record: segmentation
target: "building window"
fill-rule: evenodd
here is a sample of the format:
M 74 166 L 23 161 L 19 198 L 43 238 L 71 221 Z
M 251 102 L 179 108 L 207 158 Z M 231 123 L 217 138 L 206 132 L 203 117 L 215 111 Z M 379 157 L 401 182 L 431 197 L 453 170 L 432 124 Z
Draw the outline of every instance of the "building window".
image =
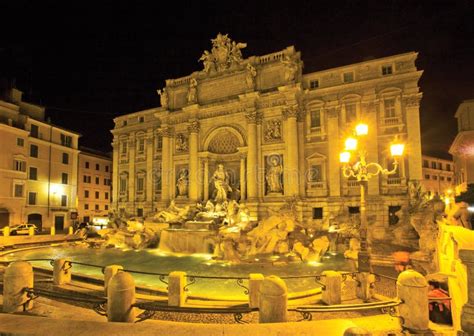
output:
M 31 157 L 38 158 L 38 147 L 39 146 L 31 144 L 33 145 L 30 145 L 30 155 Z
M 24 172 L 26 171 L 26 162 L 22 160 L 15 159 L 14 162 L 14 170 Z
M 107 192 L 105 192 L 105 199 L 108 200 L 109 198 L 109 193 Z
M 108 204 L 107 206 L 106 204 L 104 207 L 104 210 L 108 210 L 109 208 Z
M 437 167 L 436 162 L 431 162 L 431 168 L 436 169 Z
M 96 191 L 95 194 L 95 199 L 99 199 L 99 191 Z
M 36 205 L 36 192 L 29 192 L 28 195 L 28 204 L 31 205 Z
M 95 210 L 99 210 L 99 205 L 97 204 L 95 204 Z
M 357 120 L 357 115 L 356 104 L 354 103 L 350 103 L 352 104 L 345 104 L 346 117 L 346 121 L 347 123 L 354 122 Z
M 23 197 L 23 192 L 24 188 L 23 184 L 15 184 L 14 187 L 14 197 Z
M 124 140 L 122 143 L 121 141 L 121 153 L 122 155 L 126 155 L 127 153 L 127 144 Z
M 35 167 L 30 167 L 29 170 L 29 179 L 32 180 L 37 180 L 37 168 Z
M 104 185 L 108 185 L 108 179 L 104 178 Z
M 393 73 L 393 70 L 392 65 L 385 65 L 383 66 L 382 67 L 382 75 L 389 75 Z
M 84 204 L 84 209 L 87 210 L 89 209 L 89 204 Z
M 144 190 L 144 177 L 140 176 L 138 177 L 137 178 L 137 192 L 143 192 Z
M 384 102 L 384 114 L 385 118 L 392 118 L 396 116 L 395 105 L 395 98 L 391 98 L 389 99 L 385 99 Z
M 141 208 L 137 208 L 137 216 L 139 217 L 143 217 L 143 209 Z
M 429 167 L 428 160 L 423 160 L 423 167 L 428 168 Z
M 138 119 L 139 123 L 144 123 L 144 117 L 142 116 L 141 115 Z
M 313 89 L 319 88 L 319 80 L 311 80 L 310 83 L 310 88 Z
M 437 180 L 439 178 L 435 175 L 431 178 L 433 178 L 433 180 Z
M 119 189 L 121 193 L 125 193 L 127 190 L 127 180 L 126 176 L 121 176 L 123 177 L 120 177 Z
M 86 183 L 91 183 L 91 176 L 84 175 L 83 178 L 83 182 Z
M 122 123 L 123 128 L 125 125 L 126 127 L 128 123 L 127 120 L 123 120 Z
M 314 109 L 316 110 L 311 110 L 310 114 L 311 122 L 311 128 L 316 128 L 321 127 L 321 113 L 320 109 Z
M 425 177 L 426 180 L 429 180 L 430 179 L 430 175 L 428 174 L 426 174 Z
M 66 173 L 62 173 L 62 184 L 68 184 L 68 174 Z
M 354 82 L 354 73 L 352 72 L 347 72 L 343 74 L 343 82 L 346 83 Z
M 69 154 L 67 153 L 63 153 L 62 156 L 62 163 L 65 164 L 69 164 Z
M 24 147 L 24 139 L 22 138 L 17 138 L 17 146 L 22 147 Z
M 39 127 L 37 125 L 33 125 L 33 123 L 30 127 L 30 136 L 37 138 L 39 138 Z
M 96 185 L 100 184 L 100 179 L 101 178 L 97 177 L 95 179 L 95 184 L 98 184 Z
M 451 165 L 450 164 L 446 164 L 446 169 L 447 171 L 451 171 Z
M 139 138 L 137 142 L 137 150 L 138 154 L 144 154 L 145 148 L 145 139 L 143 138 Z
M 88 169 L 89 167 L 89 163 L 87 160 L 85 163 L 85 168 Z
M 100 170 L 100 165 L 97 163 L 96 162 L 95 168 L 97 171 Z
M 445 180 L 444 176 L 440 176 L 440 181 L 444 181 Z
M 109 172 L 109 166 L 107 165 L 105 165 L 105 172 Z
M 440 162 L 438 162 L 437 166 L 439 167 L 436 167 L 440 170 L 442 170 L 442 163 Z
M 355 206 L 349 206 L 348 208 L 349 214 L 359 214 L 360 212 L 360 208 L 358 206 L 354 207 Z
M 72 147 L 72 137 L 70 136 L 64 135 L 66 134 L 61 134 L 60 137 L 61 141 L 61 145 L 67 147 Z
M 447 181 L 450 182 L 452 181 L 452 178 L 451 177 L 447 177 Z
M 67 205 L 67 195 L 62 195 L 61 198 L 61 206 L 66 207 Z
M 88 190 L 84 190 L 84 196 L 85 198 L 89 198 L 89 191 Z
M 312 214 L 313 212 L 313 219 L 323 219 L 323 208 L 321 207 L 317 207 L 312 209 L 313 210 Z

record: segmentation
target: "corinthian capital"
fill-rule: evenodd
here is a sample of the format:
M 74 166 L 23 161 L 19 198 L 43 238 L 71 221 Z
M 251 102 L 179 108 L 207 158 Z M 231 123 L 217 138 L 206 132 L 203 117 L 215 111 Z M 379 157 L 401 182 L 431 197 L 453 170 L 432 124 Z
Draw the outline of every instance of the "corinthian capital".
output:
M 198 120 L 194 120 L 188 125 L 188 129 L 189 133 L 198 133 L 200 129 L 200 124 Z
M 406 107 L 419 107 L 422 96 L 421 94 L 416 94 L 412 95 L 406 96 L 403 97 L 404 101 Z
M 253 109 L 249 109 L 246 114 L 245 116 L 249 124 L 261 123 L 261 115 L 257 110 Z
M 161 129 L 161 133 L 163 137 L 173 137 L 174 135 L 174 129 L 172 127 L 166 126 Z
M 297 105 L 293 105 L 295 106 L 290 106 L 285 108 L 283 111 L 283 116 L 286 118 L 297 118 L 300 112 L 299 110 L 300 110 Z

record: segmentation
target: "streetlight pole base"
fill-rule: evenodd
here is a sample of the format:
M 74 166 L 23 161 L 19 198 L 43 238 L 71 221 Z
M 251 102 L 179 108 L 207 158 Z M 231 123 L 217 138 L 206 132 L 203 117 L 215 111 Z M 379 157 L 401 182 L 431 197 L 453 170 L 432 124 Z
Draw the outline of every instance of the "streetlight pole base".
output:
M 370 255 L 368 251 L 359 251 L 358 256 L 358 271 L 361 272 L 371 272 Z

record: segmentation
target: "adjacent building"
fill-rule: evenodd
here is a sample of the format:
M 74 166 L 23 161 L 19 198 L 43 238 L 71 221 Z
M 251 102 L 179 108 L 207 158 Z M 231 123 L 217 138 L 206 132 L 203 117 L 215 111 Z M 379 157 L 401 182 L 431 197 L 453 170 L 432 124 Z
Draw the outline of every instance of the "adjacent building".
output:
M 449 152 L 453 157 L 456 175 L 456 196 L 467 190 L 467 184 L 474 184 L 474 99 L 462 101 L 457 110 L 455 116 L 458 126 L 458 133 L 451 146 Z
M 76 200 L 77 188 L 78 146 L 79 134 L 55 125 L 45 120 L 45 111 L 43 107 L 22 101 L 22 92 L 14 88 L 1 89 L 0 96 L 0 147 L 2 151 L 0 158 L 0 221 L 0 227 L 25 223 L 33 223 L 43 230 L 53 227 L 60 231 L 72 225 L 77 216 Z
M 106 223 L 110 209 L 111 198 L 112 162 L 110 155 L 89 148 L 81 147 L 79 155 L 78 188 L 78 196 L 77 194 L 78 203 L 79 221 L 85 223 L 95 223 L 97 224 Z
M 423 179 L 422 184 L 425 191 L 430 196 L 441 196 L 439 197 L 449 196 L 453 193 L 454 181 L 454 165 L 453 161 L 426 155 L 422 155 L 423 165 Z
M 243 58 L 240 50 L 245 45 L 231 41 L 228 36 L 219 34 L 212 42 L 212 50 L 203 54 L 204 69 L 180 78 L 166 80 L 166 87 L 157 91 L 161 96 L 161 106 L 115 118 L 113 132 L 113 209 L 142 217 L 166 206 L 173 200 L 180 204 L 219 199 L 224 180 L 229 198 L 235 198 L 246 204 L 254 218 L 265 216 L 269 208 L 277 208 L 290 200 L 295 201 L 299 219 L 303 222 L 316 227 L 345 212 L 359 212 L 360 190 L 358 181 L 343 178 L 338 154 L 343 148 L 343 140 L 360 120 L 369 124 L 368 159 L 391 169 L 393 161 L 389 154 L 389 145 L 395 137 L 406 143 L 406 154 L 396 175 L 373 177 L 368 184 L 369 215 L 373 224 L 370 231 L 373 237 L 383 239 L 389 227 L 389 214 L 408 205 L 408 185 L 423 180 L 419 114 L 420 91 L 418 85 L 422 73 L 416 66 L 417 52 L 412 52 L 305 74 L 300 52 L 291 47 L 266 55 Z

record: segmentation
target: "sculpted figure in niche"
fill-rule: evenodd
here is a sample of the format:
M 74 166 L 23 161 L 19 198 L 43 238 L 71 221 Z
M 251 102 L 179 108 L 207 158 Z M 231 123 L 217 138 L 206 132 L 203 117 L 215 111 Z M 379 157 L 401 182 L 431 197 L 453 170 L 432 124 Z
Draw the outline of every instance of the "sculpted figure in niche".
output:
M 227 193 L 233 191 L 229 184 L 229 175 L 225 169 L 223 164 L 218 164 L 217 168 L 214 173 L 212 177 L 212 181 L 214 182 L 215 191 L 216 195 L 215 196 L 214 201 L 218 203 L 222 203 L 227 200 Z
M 270 165 L 267 171 L 266 175 L 267 189 L 267 193 L 282 193 L 283 187 L 281 180 L 283 171 L 283 168 L 280 162 L 280 158 L 277 156 L 271 156 L 270 159 Z
M 177 134 L 176 139 L 176 151 L 180 152 L 184 152 L 188 150 L 188 145 L 187 138 L 183 135 L 185 134 Z
M 289 57 L 291 56 L 286 55 L 282 61 L 282 62 L 285 66 L 285 81 L 290 82 L 295 80 L 298 68 L 297 64 Z
M 177 180 L 178 196 L 187 196 L 188 190 L 188 174 L 186 170 L 184 168 L 182 171 L 181 169 L 179 176 Z
M 257 73 L 256 69 L 249 63 L 247 65 L 247 71 L 246 80 L 247 88 L 252 89 L 255 87 L 255 78 L 257 74 Z
M 162 107 L 166 109 L 167 107 L 168 109 L 168 93 L 166 92 L 166 88 L 163 88 L 163 90 L 157 90 L 157 91 L 160 96 L 160 102 Z
M 188 87 L 187 102 L 190 103 L 195 103 L 197 100 L 197 80 L 194 78 L 193 77 L 190 81 L 189 88 Z

